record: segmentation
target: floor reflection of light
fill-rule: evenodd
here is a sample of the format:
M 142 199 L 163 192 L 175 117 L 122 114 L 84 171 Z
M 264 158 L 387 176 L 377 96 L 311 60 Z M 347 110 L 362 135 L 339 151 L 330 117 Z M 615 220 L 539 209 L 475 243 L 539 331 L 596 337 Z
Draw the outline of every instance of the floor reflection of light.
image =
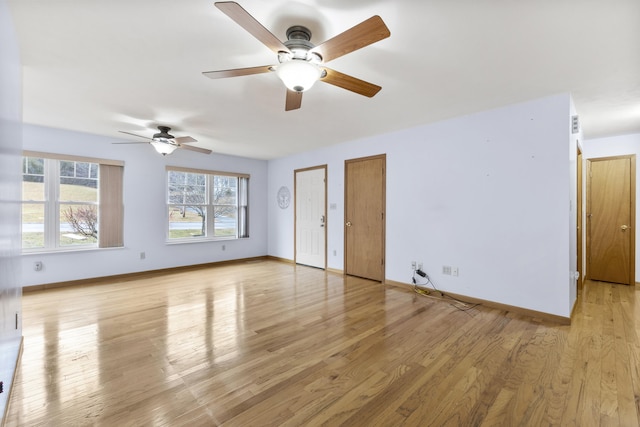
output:
M 66 330 L 58 334 L 58 393 L 62 402 L 69 401 L 82 396 L 86 396 L 99 390 L 100 386 L 98 371 L 98 344 L 97 340 L 98 334 L 98 326 L 96 322 L 84 326 Z
M 67 405 L 77 404 L 77 400 L 93 394 L 99 390 L 100 386 L 98 372 L 97 323 L 64 330 L 57 321 L 36 325 L 29 325 L 24 331 L 25 339 L 22 359 L 22 363 L 28 363 L 30 369 L 20 371 L 23 398 L 18 400 L 22 404 L 24 413 L 38 412 Z
M 185 301 L 183 297 L 175 300 L 169 297 L 168 306 L 166 346 L 168 358 L 175 363 L 180 364 L 182 368 L 191 368 L 204 361 L 215 364 L 217 356 L 227 357 L 229 350 L 238 347 L 238 335 L 242 328 L 242 320 L 240 315 L 243 309 L 244 301 L 242 294 L 237 292 L 235 288 L 226 288 L 222 289 L 208 288 L 200 292 L 192 295 L 189 301 Z

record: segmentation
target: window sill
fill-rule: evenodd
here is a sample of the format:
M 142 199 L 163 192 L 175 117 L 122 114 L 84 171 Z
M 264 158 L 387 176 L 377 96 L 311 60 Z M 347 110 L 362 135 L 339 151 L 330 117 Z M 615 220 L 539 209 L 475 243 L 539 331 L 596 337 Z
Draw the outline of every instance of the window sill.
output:
M 167 245 L 179 245 L 184 244 L 203 243 L 224 242 L 228 241 L 241 240 L 249 239 L 247 238 L 240 238 L 234 236 L 230 237 L 220 237 L 210 238 L 178 239 L 166 240 L 165 243 Z
M 118 247 L 103 248 L 97 247 L 87 247 L 65 248 L 61 248 L 51 249 L 47 248 L 43 249 L 34 249 L 22 250 L 21 255 L 24 256 L 33 255 L 52 254 L 75 253 L 81 252 L 108 251 L 126 249 L 125 245 Z

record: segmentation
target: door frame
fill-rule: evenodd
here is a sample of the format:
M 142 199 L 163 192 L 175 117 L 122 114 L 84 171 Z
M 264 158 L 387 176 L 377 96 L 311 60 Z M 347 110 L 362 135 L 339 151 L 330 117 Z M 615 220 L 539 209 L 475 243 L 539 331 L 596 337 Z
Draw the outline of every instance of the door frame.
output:
M 584 241 L 583 233 L 584 235 L 583 204 L 583 155 L 579 146 L 577 149 L 577 197 L 576 201 L 577 207 L 577 219 L 577 240 L 576 244 L 577 252 L 577 265 L 576 267 L 579 274 L 577 284 L 579 290 L 583 289 L 584 279 L 584 252 L 583 247 Z
M 382 201 L 382 238 L 381 248 L 382 254 L 381 284 L 385 285 L 386 277 L 386 184 L 387 178 L 386 153 L 377 155 L 348 159 L 344 161 L 344 211 L 343 215 L 344 219 L 343 224 L 343 261 L 344 275 L 347 275 L 348 267 L 347 263 L 348 257 L 346 218 L 348 210 L 348 203 L 349 203 L 347 195 L 348 176 L 347 169 L 349 163 L 379 159 L 383 161 Z
M 629 253 L 629 286 L 635 286 L 636 240 L 637 233 L 636 232 L 636 154 L 591 158 L 587 159 L 587 171 L 586 175 L 587 179 L 586 192 L 586 208 L 587 216 L 591 210 L 590 206 L 591 200 L 590 190 L 591 182 L 591 161 L 600 161 L 624 159 L 630 159 L 630 165 L 630 227 L 633 233 L 633 238 L 631 239 Z M 590 222 L 587 217 L 586 243 L 586 255 L 588 261 L 591 251 Z M 586 264 L 587 265 L 586 278 L 590 279 L 590 272 L 588 269 L 589 263 L 587 260 Z
M 303 168 L 294 170 L 294 198 L 293 202 L 294 212 L 294 233 L 293 237 L 294 243 L 293 247 L 294 249 L 294 264 L 297 264 L 297 198 L 298 194 L 297 181 L 297 173 L 320 169 L 324 169 L 324 204 L 323 208 L 324 212 L 323 214 L 325 219 L 324 226 L 324 266 L 322 267 L 326 272 L 328 263 L 327 238 L 328 221 L 327 206 L 327 164 Z

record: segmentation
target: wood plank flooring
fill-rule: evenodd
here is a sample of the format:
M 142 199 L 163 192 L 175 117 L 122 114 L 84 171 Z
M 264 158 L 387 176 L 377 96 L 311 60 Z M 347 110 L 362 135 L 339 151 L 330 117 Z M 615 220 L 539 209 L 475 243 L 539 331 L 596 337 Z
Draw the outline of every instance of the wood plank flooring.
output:
M 635 426 L 640 425 L 640 293 L 636 287 L 587 282 L 578 302 L 571 326 L 564 326 L 484 307 L 461 311 L 448 303 L 415 294 L 409 290 L 270 260 L 144 277 L 135 280 L 30 292 L 23 296 L 24 350 L 8 412 L 7 426 L 430 426 L 539 426 L 543 425 L 586 426 L 596 425 Z

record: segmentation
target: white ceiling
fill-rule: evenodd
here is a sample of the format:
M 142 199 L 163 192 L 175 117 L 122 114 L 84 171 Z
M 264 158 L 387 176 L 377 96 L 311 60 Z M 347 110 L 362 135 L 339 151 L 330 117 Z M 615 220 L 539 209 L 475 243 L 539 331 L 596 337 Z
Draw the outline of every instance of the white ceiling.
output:
M 200 142 L 195 145 L 220 153 L 268 159 L 563 92 L 573 95 L 586 139 L 640 131 L 640 0 L 396 0 L 392 1 L 352 0 L 243 0 L 239 3 L 282 41 L 289 26 L 302 23 L 313 31 L 312 42 L 319 44 L 377 13 L 391 30 L 391 37 L 328 63 L 331 68 L 382 86 L 382 90 L 372 99 L 320 82 L 303 95 L 302 109 L 284 112 L 285 88 L 273 73 L 215 80 L 202 76 L 203 71 L 275 64 L 277 56 L 207 0 L 9 0 L 20 46 L 23 66 L 24 120 L 28 123 L 85 132 L 123 139 L 118 129 L 151 136 L 157 124 L 172 126 L 174 136 L 190 135 Z M 125 144 L 113 149 L 128 149 Z

